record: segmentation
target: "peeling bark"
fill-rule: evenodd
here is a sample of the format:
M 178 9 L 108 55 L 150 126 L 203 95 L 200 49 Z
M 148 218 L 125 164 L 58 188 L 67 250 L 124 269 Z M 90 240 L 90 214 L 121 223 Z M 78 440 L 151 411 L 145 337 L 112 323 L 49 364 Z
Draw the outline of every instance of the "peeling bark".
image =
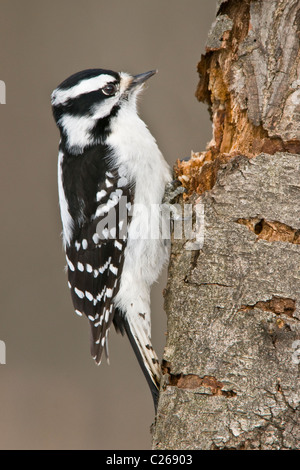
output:
M 194 154 L 190 162 L 178 162 L 176 173 L 182 183 L 188 190 L 187 196 L 195 191 L 200 193 L 213 187 L 219 167 L 233 157 L 241 154 L 250 158 L 264 152 L 273 155 L 278 152 L 300 153 L 300 51 L 299 44 L 300 22 L 299 0 L 232 0 L 219 3 L 218 16 L 210 31 L 205 54 L 201 58 L 198 68 L 200 79 L 196 94 L 198 100 L 208 103 L 213 125 L 213 136 L 205 152 Z
M 252 231 L 256 234 L 258 239 L 263 239 L 269 241 L 280 241 L 292 243 L 296 244 L 300 244 L 300 231 L 289 226 L 281 222 L 275 221 L 268 221 L 257 218 L 245 219 L 238 219 L 237 222 L 248 227 Z
M 176 174 L 187 190 L 183 203 L 203 204 L 205 215 L 204 244 L 199 250 L 188 251 L 186 239 L 173 239 L 167 287 L 165 291 L 165 307 L 168 317 L 168 333 L 163 362 L 163 374 L 156 422 L 153 428 L 153 449 L 300 449 L 300 395 L 299 354 L 295 356 L 295 348 L 300 338 L 300 122 L 300 82 L 298 78 L 300 67 L 299 38 L 300 6 L 297 0 L 228 0 L 218 2 L 217 18 L 209 35 L 206 52 L 202 57 L 198 68 L 200 76 L 197 98 L 208 103 L 213 123 L 213 137 L 206 150 L 192 155 L 191 161 L 177 163 Z

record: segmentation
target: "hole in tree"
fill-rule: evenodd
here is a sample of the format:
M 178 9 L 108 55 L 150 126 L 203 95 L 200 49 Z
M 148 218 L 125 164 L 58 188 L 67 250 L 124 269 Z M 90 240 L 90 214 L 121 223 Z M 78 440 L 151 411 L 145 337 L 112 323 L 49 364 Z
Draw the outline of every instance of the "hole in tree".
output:
M 254 229 L 255 234 L 259 234 L 261 233 L 263 229 L 264 219 L 261 219 L 260 221 L 255 224 Z

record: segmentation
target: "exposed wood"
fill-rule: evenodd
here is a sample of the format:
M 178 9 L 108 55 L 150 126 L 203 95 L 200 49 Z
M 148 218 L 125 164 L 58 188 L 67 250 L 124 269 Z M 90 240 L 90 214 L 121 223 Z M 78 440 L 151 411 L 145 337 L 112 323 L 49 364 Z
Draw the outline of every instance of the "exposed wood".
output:
M 189 190 L 189 194 L 195 190 L 200 193 L 214 186 L 215 174 L 220 164 L 237 155 L 244 155 L 250 158 L 264 152 L 271 154 L 284 151 L 300 154 L 300 50 L 299 45 L 300 23 L 300 9 L 298 0 L 255 0 L 232 0 L 219 3 L 219 14 L 210 31 L 205 54 L 198 65 L 200 80 L 196 93 L 197 99 L 208 103 L 213 125 L 213 138 L 209 143 L 205 152 L 195 155 L 190 162 L 179 162 L 176 171 L 183 185 Z

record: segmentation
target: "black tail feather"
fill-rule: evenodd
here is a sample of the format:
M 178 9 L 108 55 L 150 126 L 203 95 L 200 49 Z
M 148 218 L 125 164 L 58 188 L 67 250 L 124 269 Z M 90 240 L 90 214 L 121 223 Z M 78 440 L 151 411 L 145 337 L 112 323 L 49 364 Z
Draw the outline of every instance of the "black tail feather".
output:
M 156 414 L 157 409 L 159 394 L 159 382 L 154 383 L 144 362 L 143 357 L 140 351 L 135 339 L 133 335 L 129 324 L 126 318 L 123 318 L 123 324 L 125 328 L 126 333 L 142 370 L 149 386 L 152 396 L 154 404 L 155 412 Z

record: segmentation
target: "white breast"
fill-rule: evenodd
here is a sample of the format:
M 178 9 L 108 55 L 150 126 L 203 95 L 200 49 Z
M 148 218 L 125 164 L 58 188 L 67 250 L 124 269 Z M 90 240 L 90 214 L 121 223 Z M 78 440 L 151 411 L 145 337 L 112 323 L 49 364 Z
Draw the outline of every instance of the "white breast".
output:
M 154 138 L 143 121 L 138 117 L 134 103 L 125 104 L 111 123 L 111 132 L 106 143 L 111 147 L 111 162 L 114 167 L 119 170 L 120 177 L 126 177 L 130 184 L 135 184 L 135 195 L 132 219 L 129 228 L 127 246 L 125 252 L 125 258 L 119 292 L 116 299 L 117 306 L 126 314 L 133 315 L 140 313 L 146 314 L 147 332 L 150 333 L 150 287 L 157 279 L 163 265 L 167 258 L 167 252 L 165 244 L 157 230 L 158 219 L 160 214 L 159 205 L 162 200 L 166 183 L 171 180 L 171 172 L 158 147 Z
M 119 174 L 126 177 L 130 182 L 135 184 L 135 204 L 151 204 L 160 203 L 163 195 L 165 186 L 171 179 L 171 172 L 158 147 L 154 138 L 143 121 L 138 117 L 134 103 L 128 102 L 122 106 L 116 117 L 111 121 L 111 133 L 105 142 L 112 148 L 112 153 L 111 162 L 114 167 L 119 170 Z

